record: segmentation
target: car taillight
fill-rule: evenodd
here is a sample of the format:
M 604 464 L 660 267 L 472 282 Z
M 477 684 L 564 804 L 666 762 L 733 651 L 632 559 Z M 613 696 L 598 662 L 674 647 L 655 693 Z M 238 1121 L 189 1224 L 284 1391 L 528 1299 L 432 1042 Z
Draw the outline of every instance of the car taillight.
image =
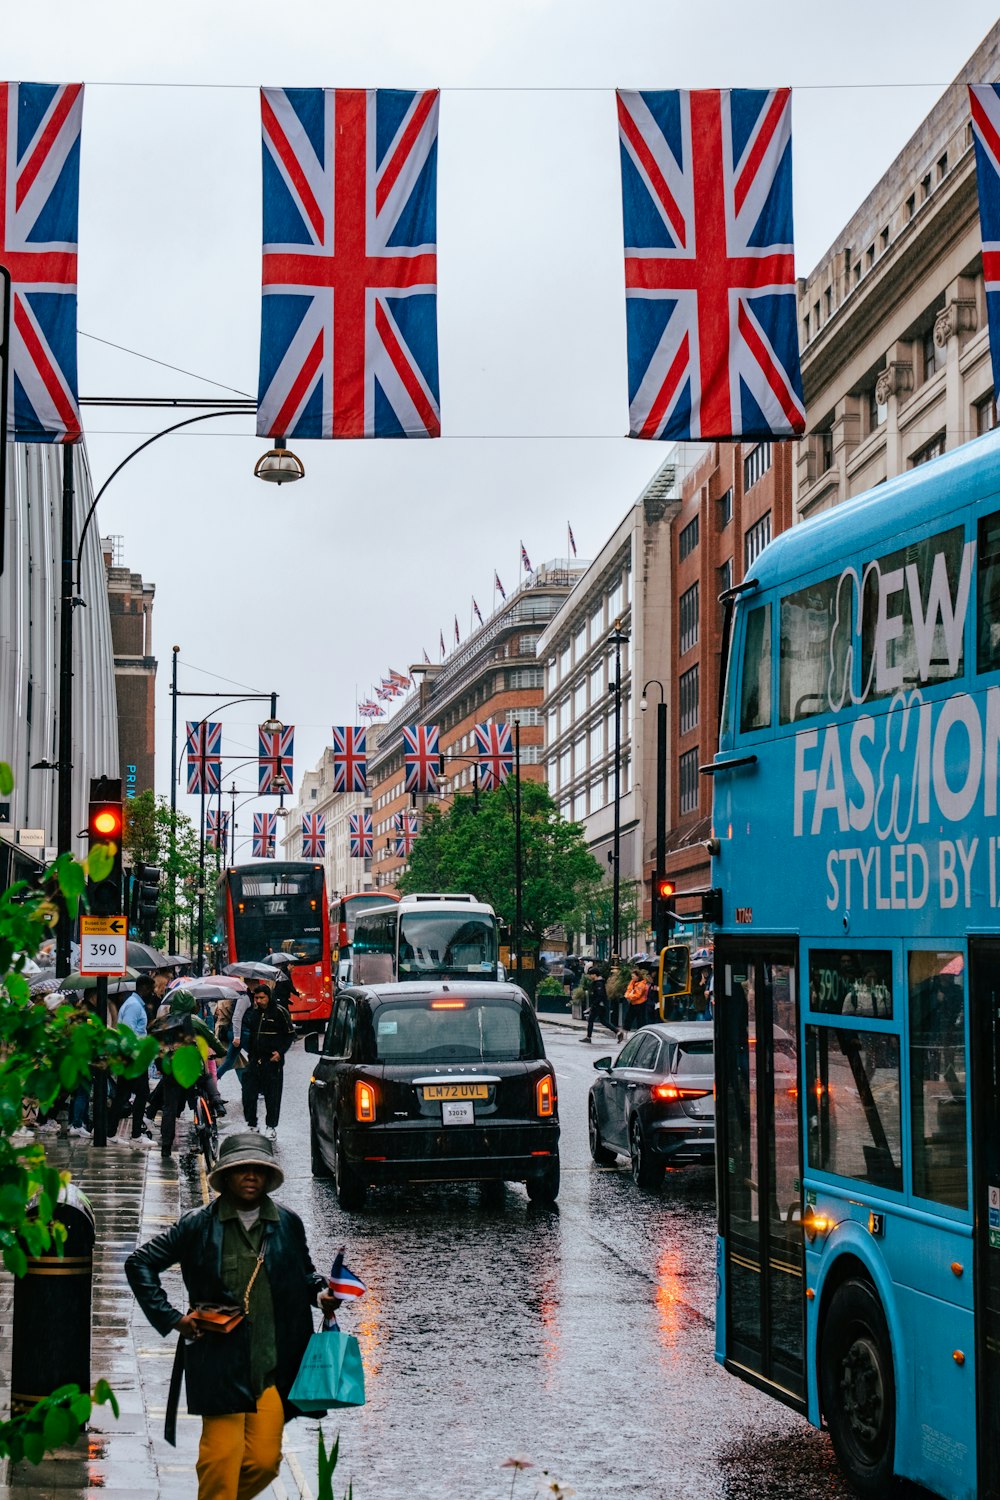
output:
M 555 1082 L 552 1075 L 545 1074 L 538 1081 L 536 1085 L 536 1112 L 539 1117 L 550 1117 L 554 1115 L 556 1102 Z
M 357 1122 L 370 1123 L 375 1121 L 375 1107 L 376 1103 L 375 1090 L 371 1083 L 360 1080 L 355 1085 L 355 1110 Z
M 651 1087 L 651 1098 L 660 1101 L 673 1101 L 686 1098 L 694 1099 L 706 1097 L 710 1090 L 683 1088 L 670 1084 L 656 1084 Z

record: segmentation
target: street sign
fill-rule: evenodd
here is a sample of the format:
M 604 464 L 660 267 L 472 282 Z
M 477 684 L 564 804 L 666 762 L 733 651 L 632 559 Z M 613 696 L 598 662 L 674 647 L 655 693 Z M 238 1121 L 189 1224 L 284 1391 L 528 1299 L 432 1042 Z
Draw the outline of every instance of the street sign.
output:
M 27 828 L 19 828 L 17 832 L 17 842 L 22 847 L 44 847 L 46 838 L 45 829 Z
M 123 975 L 126 968 L 126 951 L 128 928 L 125 914 L 110 916 L 80 916 L 80 964 L 79 971 L 83 976 Z

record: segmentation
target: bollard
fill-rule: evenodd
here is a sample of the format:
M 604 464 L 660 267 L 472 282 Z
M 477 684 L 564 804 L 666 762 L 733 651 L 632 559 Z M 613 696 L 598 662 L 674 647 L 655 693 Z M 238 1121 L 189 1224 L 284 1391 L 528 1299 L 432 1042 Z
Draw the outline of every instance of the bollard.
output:
M 38 1258 L 29 1258 L 26 1274 L 14 1282 L 11 1366 L 11 1408 L 23 1412 L 64 1384 L 76 1384 L 85 1392 L 91 1389 L 90 1357 L 93 1257 L 96 1229 L 94 1213 L 87 1197 L 71 1183 L 61 1191 L 54 1217 L 66 1226 L 67 1235 L 61 1256 L 54 1250 Z

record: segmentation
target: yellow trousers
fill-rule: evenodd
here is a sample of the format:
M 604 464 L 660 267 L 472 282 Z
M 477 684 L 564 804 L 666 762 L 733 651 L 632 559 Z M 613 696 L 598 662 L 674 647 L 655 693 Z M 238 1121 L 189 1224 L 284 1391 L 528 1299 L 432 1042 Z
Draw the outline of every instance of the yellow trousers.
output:
M 282 1403 L 276 1387 L 269 1386 L 258 1399 L 256 1411 L 204 1417 L 197 1466 L 198 1482 L 198 1500 L 250 1500 L 259 1494 L 277 1477 L 280 1467 L 284 1419 Z

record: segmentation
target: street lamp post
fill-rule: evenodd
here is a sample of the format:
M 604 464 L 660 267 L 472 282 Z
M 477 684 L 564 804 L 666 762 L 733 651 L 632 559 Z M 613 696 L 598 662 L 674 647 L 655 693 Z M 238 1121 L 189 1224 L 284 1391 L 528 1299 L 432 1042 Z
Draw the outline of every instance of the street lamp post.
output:
M 621 756 L 621 646 L 629 640 L 629 634 L 621 628 L 621 618 L 617 618 L 609 638 L 615 649 L 614 714 L 613 808 L 614 812 L 612 863 L 613 882 L 612 901 L 612 962 L 620 958 L 620 851 L 621 833 L 620 810 Z
M 667 763 L 667 709 L 662 682 L 657 679 L 650 679 L 643 687 L 639 706 L 643 713 L 648 708 L 647 689 L 654 685 L 658 687 L 660 696 L 657 706 L 657 756 L 655 813 L 656 821 L 656 846 L 652 904 L 651 908 L 657 948 L 661 947 L 660 938 L 660 923 L 658 909 L 658 884 L 665 874 L 666 842 L 666 785 Z

